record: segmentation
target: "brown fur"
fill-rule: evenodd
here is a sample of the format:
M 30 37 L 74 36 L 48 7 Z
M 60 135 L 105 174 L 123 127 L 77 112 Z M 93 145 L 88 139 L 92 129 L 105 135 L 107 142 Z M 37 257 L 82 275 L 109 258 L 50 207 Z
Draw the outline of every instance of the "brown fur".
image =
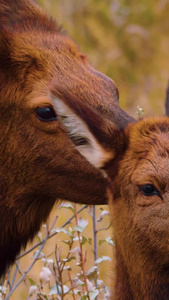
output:
M 137 300 L 146 299 L 150 300 L 159 299 L 169 299 L 169 248 L 168 244 L 169 236 L 169 232 L 168 228 L 169 222 L 169 200 L 168 202 L 169 174 L 168 168 L 169 162 L 169 119 L 165 118 L 149 119 L 138 122 L 138 124 L 128 126 L 125 131 L 126 141 L 126 151 L 118 160 L 118 170 L 116 176 L 112 175 L 113 163 L 106 171 L 110 180 L 112 197 L 110 197 L 109 202 L 112 218 L 112 222 L 116 247 L 116 265 L 115 284 L 112 299 L 130 299 Z M 153 184 L 160 192 L 162 199 L 158 195 L 147 196 L 143 195 L 138 187 L 145 184 Z M 114 194 L 120 193 L 114 200 Z
M 35 234 L 39 229 L 42 222 L 46 220 L 56 200 L 61 199 L 89 204 L 102 204 L 107 202 L 105 193 L 106 189 L 106 182 L 100 172 L 92 167 L 76 150 L 59 121 L 43 122 L 37 119 L 35 112 L 36 107 L 52 106 L 51 89 L 54 89 L 54 95 L 59 96 L 56 84 L 60 86 L 66 95 L 76 95 L 80 99 L 95 108 L 107 118 L 113 118 L 116 124 L 123 122 L 123 127 L 131 118 L 118 106 L 118 94 L 117 89 L 113 81 L 95 70 L 90 66 L 85 55 L 81 53 L 76 45 L 58 26 L 52 19 L 48 18 L 44 12 L 31 0 L 1 0 L 0 7 L 0 226 L 1 230 L 0 239 L 0 276 L 4 273 L 7 266 L 13 262 L 21 247 L 26 245 L 27 241 L 33 238 Z
M 105 119 L 83 103 L 77 102 L 74 106 L 69 99 L 69 105 L 73 110 L 75 114 L 81 118 L 81 122 L 85 122 L 88 126 L 89 130 L 97 140 L 103 149 L 103 153 L 112 151 L 112 159 L 108 161 L 106 156 L 102 168 L 108 177 L 109 183 L 108 193 L 114 236 L 116 265 L 113 283 L 114 285 L 111 298 L 113 300 L 140 300 L 144 299 L 149 300 L 161 299 L 165 300 L 169 299 L 169 118 L 165 117 L 157 118 L 149 118 L 130 124 L 124 129 L 120 129 L 113 123 Z M 157 188 L 159 194 L 146 195 L 142 192 L 141 187 L 150 184 Z M 90 140 L 90 135 L 86 132 L 86 137 Z M 97 120 L 98 127 L 96 131 L 96 120 Z M 81 152 L 81 147 L 76 148 Z M 82 153 L 85 157 L 84 148 Z

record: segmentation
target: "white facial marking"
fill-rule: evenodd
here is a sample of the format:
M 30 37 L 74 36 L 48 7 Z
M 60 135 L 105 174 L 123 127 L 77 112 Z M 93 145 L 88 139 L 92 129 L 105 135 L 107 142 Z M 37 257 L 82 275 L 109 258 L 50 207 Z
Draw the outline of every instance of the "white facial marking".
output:
M 71 140 L 74 141 L 76 149 L 92 164 L 96 167 L 99 168 L 103 167 L 107 161 L 108 162 L 113 156 L 114 155 L 112 153 L 105 150 L 90 131 L 90 130 L 85 122 L 72 110 L 60 99 L 53 96 L 52 99 L 53 104 L 60 121 L 62 123 L 66 130 Z M 81 145 L 77 143 L 81 140 L 87 142 Z

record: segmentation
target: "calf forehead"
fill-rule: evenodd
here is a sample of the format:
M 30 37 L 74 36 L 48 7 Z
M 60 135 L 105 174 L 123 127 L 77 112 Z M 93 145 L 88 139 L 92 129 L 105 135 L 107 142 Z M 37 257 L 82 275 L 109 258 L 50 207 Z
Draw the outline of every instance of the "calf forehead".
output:
M 130 132 L 129 142 L 129 146 L 127 152 L 126 151 L 127 160 L 132 160 L 132 164 L 131 175 L 133 179 L 135 175 L 139 179 L 144 178 L 148 180 L 148 178 L 155 177 L 160 180 L 165 181 L 166 184 L 169 180 L 169 119 L 165 117 L 164 118 L 150 119 L 145 120 L 136 124 L 135 128 L 132 128 Z
M 158 134 L 156 138 L 156 141 L 150 150 L 147 156 L 147 158 L 149 161 L 149 170 L 146 171 L 152 172 L 152 177 L 154 172 L 154 174 L 158 180 L 160 180 L 163 184 L 167 185 L 169 181 L 169 133 L 160 133 L 162 134 Z
M 132 125 L 131 127 L 127 128 L 128 142 L 128 149 L 133 152 L 133 155 L 136 154 L 138 155 L 144 153 L 152 151 L 153 152 L 156 148 L 156 152 L 157 150 L 165 153 L 169 147 L 169 118 L 165 117 L 161 117 L 163 118 L 149 118 L 142 120 L 139 122 Z

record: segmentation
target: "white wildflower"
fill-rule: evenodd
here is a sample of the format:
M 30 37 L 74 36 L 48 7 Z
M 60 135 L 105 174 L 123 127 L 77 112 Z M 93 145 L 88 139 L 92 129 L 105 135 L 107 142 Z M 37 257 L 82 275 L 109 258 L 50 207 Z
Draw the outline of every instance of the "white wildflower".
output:
M 44 284 L 50 281 L 50 277 L 52 274 L 49 268 L 45 267 L 42 267 L 42 269 L 40 273 L 40 280 L 42 284 Z
M 93 290 L 93 286 L 92 282 L 87 279 L 87 284 L 88 290 L 89 292 Z
M 30 285 L 29 292 L 29 296 L 31 296 L 35 295 L 36 297 L 37 293 L 38 290 L 36 285 L 32 285 L 31 287 Z

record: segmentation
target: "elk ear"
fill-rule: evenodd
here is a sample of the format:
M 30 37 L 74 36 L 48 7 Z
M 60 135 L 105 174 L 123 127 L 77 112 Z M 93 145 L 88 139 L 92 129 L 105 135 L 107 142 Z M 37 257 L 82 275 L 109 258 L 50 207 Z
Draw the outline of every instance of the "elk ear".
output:
M 117 152 L 118 144 L 122 145 L 122 140 L 121 131 L 111 122 L 104 118 L 90 107 L 76 100 L 76 102 L 69 99 L 65 100 L 64 101 L 60 99 L 53 96 L 53 103 L 60 121 L 66 130 L 69 137 L 75 145 L 77 150 L 92 164 L 96 167 L 100 168 L 104 167 L 107 163 L 115 157 Z
M 22 32 L 25 30 L 31 31 L 32 30 L 36 31 L 37 28 L 38 32 L 45 31 L 56 32 L 56 31 L 60 32 L 60 26 L 59 26 L 50 18 L 46 15 L 46 14 L 36 2 L 35 0 L 13 0 L 7 1 L 3 0 L 0 4 L 0 18 L 1 22 L 0 26 L 4 29 L 10 30 L 16 33 L 17 32 Z

